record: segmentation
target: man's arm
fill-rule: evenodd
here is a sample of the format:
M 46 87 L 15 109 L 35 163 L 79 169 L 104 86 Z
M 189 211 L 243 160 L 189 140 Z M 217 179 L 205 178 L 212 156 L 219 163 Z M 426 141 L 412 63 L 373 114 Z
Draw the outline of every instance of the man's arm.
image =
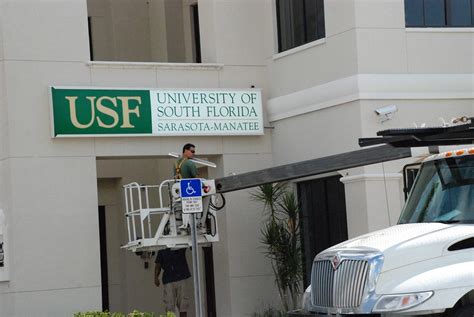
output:
M 159 262 L 155 263 L 155 269 L 154 282 L 157 287 L 161 286 L 160 285 L 160 278 L 161 266 Z

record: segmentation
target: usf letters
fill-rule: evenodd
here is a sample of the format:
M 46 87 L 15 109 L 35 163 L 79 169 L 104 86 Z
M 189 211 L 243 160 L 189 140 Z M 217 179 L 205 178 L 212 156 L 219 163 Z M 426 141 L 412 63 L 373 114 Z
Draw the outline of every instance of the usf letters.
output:
M 51 87 L 52 99 L 52 107 L 54 123 L 54 127 L 53 136 L 94 135 L 114 135 L 133 134 L 142 135 L 151 133 L 151 116 L 149 91 L 145 90 L 125 90 L 103 89 L 64 89 Z

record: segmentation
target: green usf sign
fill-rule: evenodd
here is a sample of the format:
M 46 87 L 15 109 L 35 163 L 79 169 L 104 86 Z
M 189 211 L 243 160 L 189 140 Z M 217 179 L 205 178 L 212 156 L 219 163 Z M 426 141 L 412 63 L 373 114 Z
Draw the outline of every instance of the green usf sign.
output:
M 63 89 L 51 87 L 54 124 L 54 136 L 89 135 L 139 134 L 150 134 L 152 130 L 150 100 L 149 92 L 145 90 L 125 90 L 79 89 Z
M 263 129 L 261 91 L 256 89 L 246 90 L 178 90 L 116 89 L 60 87 L 51 87 L 51 94 L 53 133 L 53 137 L 70 137 L 87 136 L 91 137 L 110 136 L 126 136 L 223 135 L 263 135 Z

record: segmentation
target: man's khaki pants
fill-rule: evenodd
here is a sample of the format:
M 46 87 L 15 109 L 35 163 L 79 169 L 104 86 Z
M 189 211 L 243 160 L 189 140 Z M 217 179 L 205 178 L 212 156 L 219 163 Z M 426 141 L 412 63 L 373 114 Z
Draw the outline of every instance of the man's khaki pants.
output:
M 185 280 L 169 283 L 163 285 L 163 301 L 165 305 L 166 311 L 176 312 L 174 313 L 179 316 L 181 312 L 187 312 L 189 308 L 189 304 L 190 300 L 188 294 L 188 290 L 187 289 L 188 285 Z

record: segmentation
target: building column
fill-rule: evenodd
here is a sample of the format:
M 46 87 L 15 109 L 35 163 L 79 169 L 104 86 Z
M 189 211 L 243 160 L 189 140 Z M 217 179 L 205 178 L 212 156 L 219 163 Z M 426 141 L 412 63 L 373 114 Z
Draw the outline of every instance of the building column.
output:
M 395 225 L 397 221 L 403 206 L 402 173 L 360 173 L 360 174 L 344 176 L 341 180 L 345 186 L 347 215 L 348 229 L 348 237 L 352 238 L 363 234 Z

